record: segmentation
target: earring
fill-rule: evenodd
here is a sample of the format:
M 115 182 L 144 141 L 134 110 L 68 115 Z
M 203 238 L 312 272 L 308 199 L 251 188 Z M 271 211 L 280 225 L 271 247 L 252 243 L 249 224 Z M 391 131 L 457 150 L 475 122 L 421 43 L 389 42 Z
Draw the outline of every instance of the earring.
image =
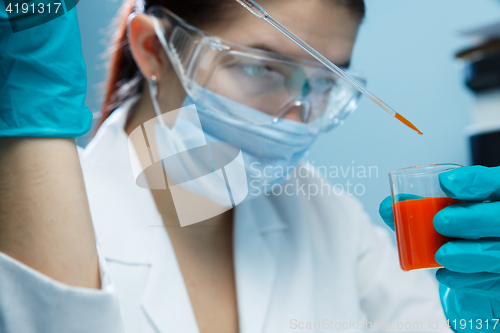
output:
M 162 116 L 161 118 L 162 113 L 157 99 L 158 90 L 157 81 L 157 77 L 153 74 L 148 82 L 149 84 L 149 90 L 153 106 L 156 114 L 159 119 L 161 123 L 162 120 Z
M 157 79 L 156 75 L 152 75 L 150 79 L 150 87 L 152 87 L 151 92 L 156 98 L 157 92 Z

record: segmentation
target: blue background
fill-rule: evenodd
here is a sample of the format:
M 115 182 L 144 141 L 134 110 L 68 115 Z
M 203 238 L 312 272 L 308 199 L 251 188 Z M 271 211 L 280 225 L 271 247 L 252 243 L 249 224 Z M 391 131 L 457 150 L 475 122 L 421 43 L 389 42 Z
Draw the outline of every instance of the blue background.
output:
M 377 166 L 379 173 L 370 179 L 355 178 L 332 179 L 333 183 L 345 184 L 347 180 L 354 184 L 363 184 L 366 193 L 359 197 L 367 211 L 376 223 L 382 224 L 378 211 L 379 202 L 390 193 L 387 174 L 394 169 L 414 165 L 451 162 L 465 165 L 469 163 L 469 149 L 465 129 L 470 121 L 470 111 L 474 103 L 473 95 L 464 87 L 462 73 L 453 57 L 456 52 L 469 45 L 468 39 L 459 35 L 461 31 L 490 23 L 500 19 L 500 1 L 490 0 L 366 0 L 367 16 L 361 29 L 352 64 L 367 75 L 369 88 L 390 105 L 417 125 L 425 134 L 421 137 L 404 126 L 368 99 L 363 99 L 358 110 L 347 119 L 346 124 L 320 137 L 307 159 L 316 166 L 336 166 L 345 168 L 355 166 Z M 120 2 L 97 0 L 84 0 L 78 6 L 84 55 L 87 66 L 89 90 L 86 102 L 93 112 L 97 112 L 101 101 L 102 83 L 106 75 L 104 54 L 110 37 L 108 26 L 119 8 Z

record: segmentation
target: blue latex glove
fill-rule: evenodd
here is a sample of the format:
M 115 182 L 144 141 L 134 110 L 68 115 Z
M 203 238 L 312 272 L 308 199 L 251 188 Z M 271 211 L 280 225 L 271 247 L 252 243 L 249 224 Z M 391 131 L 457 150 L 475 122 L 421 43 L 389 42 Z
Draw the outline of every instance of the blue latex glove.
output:
M 434 227 L 439 233 L 449 237 L 461 238 L 461 240 L 450 241 L 441 247 L 436 254 L 436 261 L 445 268 L 437 271 L 436 277 L 440 283 L 441 300 L 445 314 L 450 321 L 451 328 L 457 332 L 480 332 L 493 330 L 500 331 L 500 322 L 496 319 L 500 318 L 500 168 L 490 168 L 476 166 L 459 168 L 439 175 L 442 190 L 450 197 L 465 202 L 446 207 L 434 217 Z M 389 196 L 380 205 L 379 213 L 386 223 L 394 230 L 394 223 L 392 209 L 392 201 Z
M 90 129 L 92 114 L 84 104 L 86 92 L 86 70 L 83 58 L 76 9 L 48 22 L 13 34 L 3 2 L 0 7 L 0 137 L 77 137 L 83 135 Z M 19 25 L 27 17 L 18 15 Z

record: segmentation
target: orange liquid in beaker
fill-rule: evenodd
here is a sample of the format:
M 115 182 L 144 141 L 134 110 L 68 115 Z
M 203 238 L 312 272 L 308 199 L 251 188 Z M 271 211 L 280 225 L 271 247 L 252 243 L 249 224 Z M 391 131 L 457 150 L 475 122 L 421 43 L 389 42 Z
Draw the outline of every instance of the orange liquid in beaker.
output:
M 433 219 L 437 212 L 450 205 L 461 202 L 447 197 L 440 197 L 438 198 L 427 198 L 403 201 L 393 204 L 394 217 L 400 263 L 402 269 L 406 271 L 442 267 L 435 260 L 435 254 L 440 247 L 452 239 L 441 235 L 435 229 L 433 225 Z

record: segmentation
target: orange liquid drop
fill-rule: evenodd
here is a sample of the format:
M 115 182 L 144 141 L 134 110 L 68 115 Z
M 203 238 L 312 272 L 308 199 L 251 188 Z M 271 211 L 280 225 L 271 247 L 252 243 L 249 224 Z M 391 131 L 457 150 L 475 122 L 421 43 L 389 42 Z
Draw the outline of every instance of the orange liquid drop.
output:
M 419 135 L 423 135 L 423 132 L 422 132 L 414 125 L 408 120 L 404 117 L 398 113 L 396 113 L 395 117 L 403 123 L 412 129 L 416 131 Z
M 439 211 L 448 206 L 454 204 L 461 202 L 447 197 L 441 197 L 439 198 L 427 198 L 403 201 L 393 204 L 393 209 L 395 221 L 395 227 L 401 268 L 406 271 L 442 267 L 435 260 L 435 254 L 440 247 L 452 239 L 441 235 L 434 229 L 433 222 L 433 218 Z

